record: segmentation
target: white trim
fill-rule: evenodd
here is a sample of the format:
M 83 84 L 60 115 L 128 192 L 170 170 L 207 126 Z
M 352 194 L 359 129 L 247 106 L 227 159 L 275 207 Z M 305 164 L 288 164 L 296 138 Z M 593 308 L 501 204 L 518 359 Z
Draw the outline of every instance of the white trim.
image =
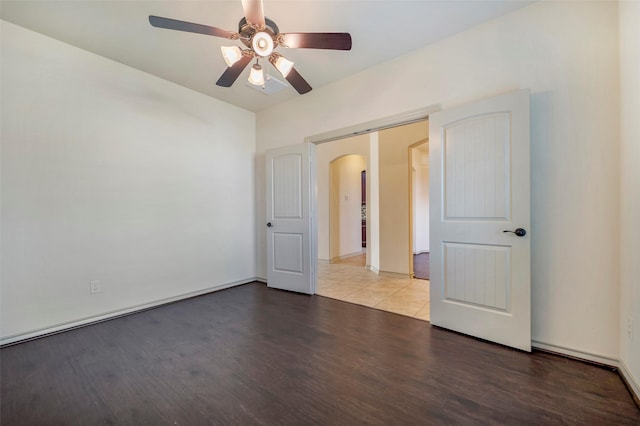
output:
M 366 265 L 365 268 L 366 269 L 378 275 L 389 278 L 396 279 L 411 279 L 412 277 L 408 274 L 394 272 L 384 271 L 378 269 L 370 265 Z
M 414 255 L 417 255 L 425 253 L 430 253 L 430 250 L 419 250 L 421 251 L 413 252 Z
M 353 257 L 359 256 L 363 254 L 366 254 L 366 251 L 362 250 L 360 251 L 351 253 L 335 257 L 329 261 L 330 263 L 341 260 Z
M 585 360 L 601 364 L 615 368 L 619 367 L 620 363 L 618 359 L 612 358 L 607 356 L 595 354 L 571 348 L 550 344 L 532 340 L 531 343 L 532 348 L 536 348 L 557 353 L 571 357 Z
M 531 340 L 531 344 L 532 348 L 543 350 L 556 353 L 576 359 L 593 362 L 616 369 L 618 373 L 626 383 L 636 402 L 640 404 L 640 383 L 633 375 L 627 366 L 623 361 L 610 357 L 586 352 L 579 350 Z
M 631 390 L 635 395 L 636 402 L 640 402 L 640 384 L 632 374 L 629 369 L 623 361 L 619 361 L 619 372 L 623 377 L 626 382 L 631 388 Z
M 322 143 L 373 132 L 385 129 L 413 123 L 427 119 L 429 115 L 441 109 L 438 104 L 429 106 L 386 117 L 323 133 L 306 137 L 305 142 L 316 144 Z
M 311 281 L 311 294 L 313 295 L 317 293 L 318 287 L 318 233 L 317 218 L 315 214 L 317 207 L 317 196 L 315 194 L 317 190 L 317 169 L 316 146 L 309 142 L 304 142 L 308 144 L 309 160 L 309 209 L 310 231 L 310 253 L 311 259 L 310 263 Z
M 15 343 L 65 331 L 101 322 L 153 308 L 170 303 L 198 296 L 260 280 L 260 278 L 254 277 L 247 279 L 224 284 L 217 285 L 200 290 L 150 302 L 132 306 L 127 308 L 113 311 L 73 321 L 66 322 L 43 328 L 28 331 L 0 338 L 0 346 L 10 345 Z
M 367 265 L 366 268 L 367 269 L 376 274 L 378 274 L 381 272 L 376 267 L 369 265 Z

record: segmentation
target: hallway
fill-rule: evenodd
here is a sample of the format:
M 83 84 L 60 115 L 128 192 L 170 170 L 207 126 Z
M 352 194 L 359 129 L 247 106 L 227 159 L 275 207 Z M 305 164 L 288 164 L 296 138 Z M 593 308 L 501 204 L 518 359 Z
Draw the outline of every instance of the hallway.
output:
M 376 274 L 365 269 L 365 254 L 349 257 L 333 263 L 319 262 L 318 267 L 318 295 L 403 315 L 426 321 L 429 321 L 429 281 L 420 279 L 394 278 Z

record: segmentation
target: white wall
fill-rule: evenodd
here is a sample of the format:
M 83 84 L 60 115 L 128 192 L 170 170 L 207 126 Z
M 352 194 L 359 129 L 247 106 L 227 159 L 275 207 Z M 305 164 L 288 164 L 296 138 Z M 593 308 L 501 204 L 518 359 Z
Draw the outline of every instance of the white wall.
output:
M 620 353 L 621 361 L 634 382 L 636 394 L 640 396 L 640 229 L 639 225 L 640 213 L 640 42 L 640 1 L 622 1 L 619 5 L 620 64 L 621 126 L 620 208 L 620 280 L 621 286 L 620 297 Z M 629 336 L 627 330 L 627 322 L 630 317 L 633 322 L 633 334 Z
M 345 155 L 333 161 L 330 166 L 330 172 L 332 184 L 330 199 L 331 221 L 330 219 L 331 261 L 347 256 L 362 252 L 361 200 L 361 172 L 366 169 L 366 161 L 364 157 L 359 155 Z
M 618 233 L 619 209 L 618 187 L 619 181 L 618 11 L 616 2 L 540 2 L 388 62 L 373 67 L 353 76 L 257 114 L 257 151 L 261 152 L 278 146 L 302 143 L 306 137 L 437 104 L 445 108 L 517 89 L 531 88 L 532 240 L 532 337 L 536 341 L 599 356 L 617 359 L 619 354 Z M 264 218 L 264 183 L 258 178 L 257 195 L 258 218 Z M 258 269 L 261 275 L 265 270 L 265 247 L 262 235 L 259 242 Z
M 255 277 L 254 162 L 256 115 L 106 59 L 2 21 L 1 125 L 2 233 L 1 334 L 5 342 L 13 336 Z M 89 295 L 90 280 L 101 280 L 102 293 Z
M 409 209 L 409 146 L 428 137 L 428 125 L 426 121 L 383 130 L 379 132 L 379 206 L 380 221 L 379 225 L 380 241 L 380 271 L 409 275 L 411 250 L 410 244 Z
M 429 251 L 429 181 L 428 152 L 417 148 L 412 148 L 412 169 L 413 167 L 412 197 L 413 209 L 412 213 L 413 225 L 413 250 L 414 254 L 421 253 Z M 425 142 L 424 147 L 428 146 Z
M 331 142 L 324 143 L 317 146 L 316 153 L 317 175 L 317 201 L 318 245 L 318 258 L 322 260 L 329 260 L 329 165 L 331 161 L 344 155 L 353 154 L 362 156 L 367 160 L 369 157 L 369 135 L 360 135 L 354 137 Z

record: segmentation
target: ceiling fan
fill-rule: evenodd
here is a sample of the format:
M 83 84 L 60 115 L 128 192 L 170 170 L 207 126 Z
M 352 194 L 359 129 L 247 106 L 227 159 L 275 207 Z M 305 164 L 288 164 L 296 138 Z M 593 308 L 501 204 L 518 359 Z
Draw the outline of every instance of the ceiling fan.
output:
M 276 24 L 264 16 L 262 0 L 241 0 L 245 16 L 240 20 L 237 33 L 210 26 L 167 18 L 150 15 L 149 20 L 150 24 L 155 27 L 209 35 L 234 40 L 240 40 L 247 48 L 242 50 L 237 46 L 221 46 L 222 55 L 228 67 L 215 84 L 226 88 L 231 86 L 250 62 L 255 58 L 257 62 L 252 66 L 248 82 L 257 86 L 264 86 L 265 82 L 263 70 L 259 60 L 266 59 L 275 67 L 299 94 L 305 94 L 312 89 L 308 83 L 296 70 L 293 63 L 279 53 L 274 51 L 277 47 L 290 48 L 301 48 L 343 50 L 351 50 L 352 42 L 350 33 L 280 33 Z

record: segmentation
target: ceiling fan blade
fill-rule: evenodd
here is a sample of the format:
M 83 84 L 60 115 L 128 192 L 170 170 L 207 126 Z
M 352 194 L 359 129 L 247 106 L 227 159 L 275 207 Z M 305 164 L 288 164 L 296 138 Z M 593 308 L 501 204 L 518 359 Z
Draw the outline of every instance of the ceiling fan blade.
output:
M 286 79 L 299 94 L 303 94 L 307 93 L 313 89 L 306 80 L 299 74 L 295 68 L 292 68 L 287 75 Z
M 216 83 L 216 85 L 224 87 L 231 87 L 245 68 L 253 58 L 250 56 L 244 56 L 230 67 L 228 67 L 218 80 Z
M 251 23 L 257 26 L 265 26 L 265 19 L 263 9 L 263 4 L 262 0 L 242 0 L 242 4 L 246 20 Z
M 278 37 L 279 42 L 285 47 L 292 48 L 306 48 L 321 49 L 344 50 L 351 50 L 352 44 L 351 34 L 347 33 L 287 33 L 285 34 L 279 34 Z
M 155 27 L 175 30 L 208 35 L 230 39 L 234 38 L 234 33 L 218 28 L 210 26 L 183 21 L 167 18 L 150 15 L 149 20 L 150 24 Z

